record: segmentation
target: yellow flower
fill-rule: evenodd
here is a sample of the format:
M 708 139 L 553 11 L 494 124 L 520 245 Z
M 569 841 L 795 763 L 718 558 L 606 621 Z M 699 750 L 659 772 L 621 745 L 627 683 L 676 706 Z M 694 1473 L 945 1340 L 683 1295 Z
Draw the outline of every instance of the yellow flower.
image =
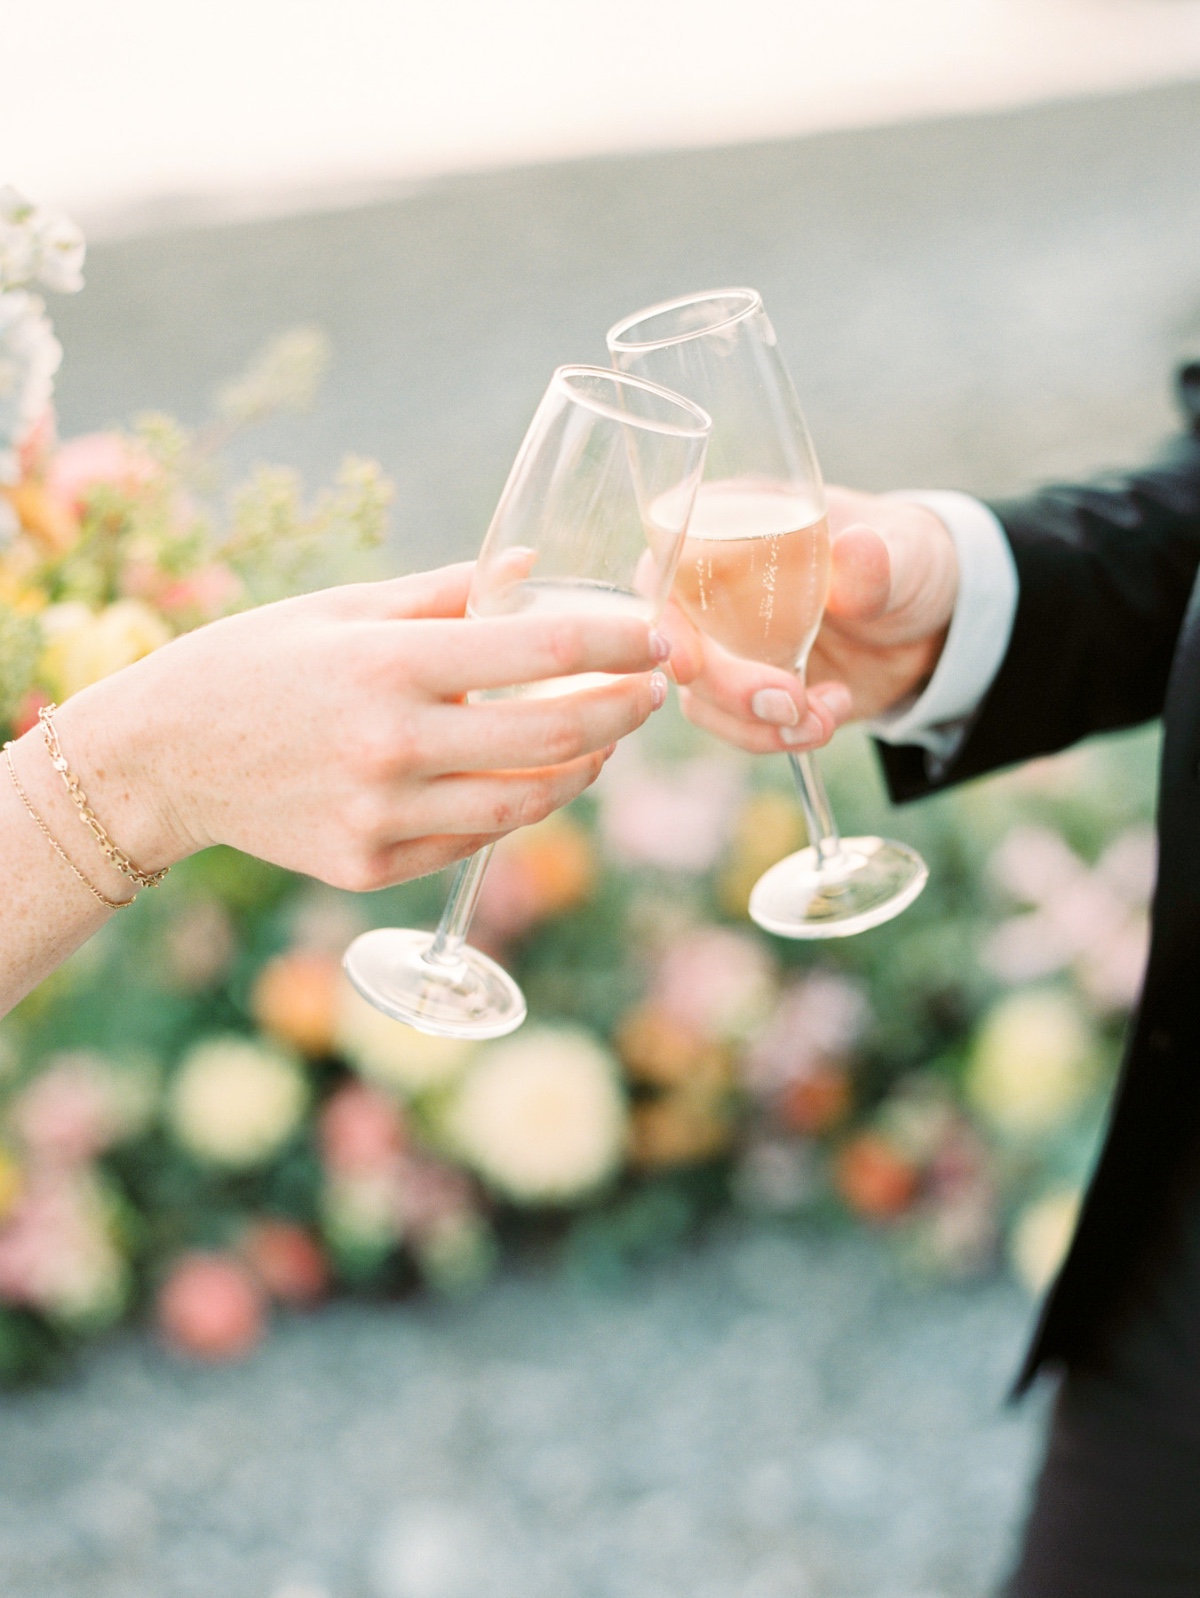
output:
M 1039 1136 L 1064 1124 L 1089 1095 L 1095 1086 L 1097 1064 L 1094 1037 L 1075 1003 L 1065 994 L 1050 989 L 1013 994 L 1000 1001 L 987 1016 L 974 1045 L 966 1085 L 970 1101 L 997 1130 L 1015 1136 Z
M 307 1105 L 308 1089 L 294 1058 L 275 1047 L 235 1036 L 208 1039 L 191 1049 L 170 1087 L 167 1116 L 178 1141 L 195 1156 L 218 1165 L 241 1169 L 261 1164 L 274 1155 L 296 1128 Z
M 1064 1260 L 1077 1222 L 1080 1206 L 1080 1194 L 1074 1189 L 1062 1189 L 1045 1195 L 1027 1207 L 1019 1218 L 1010 1241 L 1010 1257 L 1015 1274 L 1032 1294 L 1040 1294 L 1050 1283 Z
M 346 981 L 340 984 L 334 1032 L 335 1046 L 363 1077 L 408 1095 L 445 1084 L 460 1074 L 479 1046 L 471 1041 L 435 1037 L 415 1030 L 385 1015 L 361 997 Z
M 23 1179 L 21 1169 L 17 1162 L 7 1151 L 0 1149 L 0 1223 L 12 1211 L 23 1188 Z
M 520 1203 L 552 1203 L 572 1200 L 594 1189 L 615 1171 L 625 1148 L 627 1117 L 615 1060 L 593 1037 L 577 1029 L 534 1028 L 513 1040 L 486 1047 L 457 1089 L 447 1111 L 446 1128 L 460 1155 L 496 1188 Z
M 750 892 L 758 879 L 771 865 L 802 846 L 804 839 L 804 825 L 799 806 L 793 797 L 778 791 L 764 791 L 750 796 L 737 818 L 731 850 L 719 876 L 717 885 L 720 904 L 727 913 L 743 917 L 747 916 Z
M 41 589 L 31 586 L 24 581 L 19 574 L 0 566 L 0 606 L 4 606 L 20 614 L 32 615 L 42 611 L 46 605 L 46 598 Z
M 79 601 L 69 601 L 49 607 L 41 617 L 47 644 L 42 661 L 42 675 L 54 696 L 60 701 L 145 656 L 169 641 L 172 635 L 165 622 L 146 603 L 132 598 L 115 602 L 96 614 Z

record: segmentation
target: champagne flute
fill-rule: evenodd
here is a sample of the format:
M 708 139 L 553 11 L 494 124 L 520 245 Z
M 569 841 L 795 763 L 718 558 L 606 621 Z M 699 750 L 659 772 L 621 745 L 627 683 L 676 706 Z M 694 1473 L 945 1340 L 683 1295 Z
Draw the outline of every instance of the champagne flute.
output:
M 714 418 L 706 462 L 675 584 L 675 598 L 700 628 L 735 655 L 795 670 L 801 678 L 824 611 L 830 575 L 830 542 L 821 474 L 795 391 L 758 293 L 748 288 L 696 294 L 649 307 L 615 324 L 607 336 L 614 367 L 664 384 L 701 404 Z M 808 832 L 809 846 L 770 867 L 751 893 L 749 912 L 758 925 L 780 936 L 805 939 L 846 936 L 883 923 L 907 907 L 924 887 L 928 868 L 912 848 L 874 836 L 841 839 L 812 753 L 789 755 Z
M 507 614 L 634 615 L 650 623 L 657 619 L 671 588 L 703 462 L 711 421 L 699 406 L 651 382 L 598 367 L 564 366 L 556 370 L 520 447 L 481 549 L 468 596 L 468 614 L 480 618 Z M 460 865 L 437 931 L 378 928 L 359 936 L 345 953 L 344 968 L 357 991 L 383 1012 L 426 1033 L 483 1040 L 508 1034 L 523 1022 L 527 1008 L 520 988 L 504 968 L 465 942 L 493 846 L 486 846 Z M 588 672 L 482 692 L 478 698 L 563 695 L 611 681 L 611 674 Z

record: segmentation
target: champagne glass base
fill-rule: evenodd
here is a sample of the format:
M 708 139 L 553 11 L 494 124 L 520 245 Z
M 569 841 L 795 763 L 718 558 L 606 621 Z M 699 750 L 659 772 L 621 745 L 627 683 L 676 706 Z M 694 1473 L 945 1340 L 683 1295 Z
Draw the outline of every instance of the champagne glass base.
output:
M 519 1028 L 526 1016 L 526 1002 L 518 985 L 495 961 L 467 945 L 461 946 L 452 960 L 437 963 L 427 958 L 435 937 L 432 932 L 383 928 L 359 935 L 346 951 L 343 964 L 351 983 L 366 1000 L 391 1017 L 431 1035 L 483 1040 L 503 1036 Z
M 928 878 L 928 869 L 920 856 L 906 845 L 874 837 L 842 838 L 839 852 L 822 866 L 815 848 L 808 847 L 778 862 L 756 883 L 749 900 L 749 915 L 759 926 L 776 935 L 793 939 L 818 939 L 849 936 L 877 926 L 899 914 L 918 897 Z

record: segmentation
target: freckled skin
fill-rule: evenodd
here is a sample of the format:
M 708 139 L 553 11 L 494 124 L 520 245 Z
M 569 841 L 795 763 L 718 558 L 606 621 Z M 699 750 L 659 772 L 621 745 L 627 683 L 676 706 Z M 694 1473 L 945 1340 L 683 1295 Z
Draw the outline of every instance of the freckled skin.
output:
M 191 633 L 71 698 L 55 716 L 63 750 L 106 830 L 142 871 L 157 871 L 211 844 L 222 843 L 343 888 L 367 891 L 428 872 L 472 853 L 520 820 L 537 819 L 576 796 L 597 776 L 615 741 L 640 725 L 663 698 L 653 676 L 666 648 L 638 616 L 465 618 L 470 564 L 384 583 L 352 585 L 248 612 Z M 4 1013 L 111 915 L 66 866 L 37 828 L 3 767 L 0 771 L 0 866 L 5 912 L 0 918 L 0 1014 Z M 85 832 L 36 728 L 12 746 L 14 765 L 33 806 L 73 861 L 101 893 L 113 900 L 128 898 L 131 887 Z M 468 704 L 467 694 L 562 675 L 564 657 L 583 672 L 605 673 L 604 685 L 560 698 L 508 698 Z M 576 757 L 547 766 L 545 750 L 580 750 Z

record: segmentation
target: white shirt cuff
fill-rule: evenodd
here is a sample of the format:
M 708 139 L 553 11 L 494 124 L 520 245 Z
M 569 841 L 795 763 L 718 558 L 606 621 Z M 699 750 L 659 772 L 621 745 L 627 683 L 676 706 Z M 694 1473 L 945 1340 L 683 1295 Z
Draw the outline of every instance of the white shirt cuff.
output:
M 906 492 L 892 496 L 921 504 L 933 511 L 946 526 L 955 543 L 959 567 L 959 590 L 946 641 L 931 680 L 916 701 L 875 719 L 869 726 L 873 735 L 890 744 L 923 745 L 939 763 L 952 758 L 1001 665 L 1008 646 L 1017 607 L 1018 577 L 1011 549 L 999 521 L 988 507 L 970 496 L 954 491 Z

